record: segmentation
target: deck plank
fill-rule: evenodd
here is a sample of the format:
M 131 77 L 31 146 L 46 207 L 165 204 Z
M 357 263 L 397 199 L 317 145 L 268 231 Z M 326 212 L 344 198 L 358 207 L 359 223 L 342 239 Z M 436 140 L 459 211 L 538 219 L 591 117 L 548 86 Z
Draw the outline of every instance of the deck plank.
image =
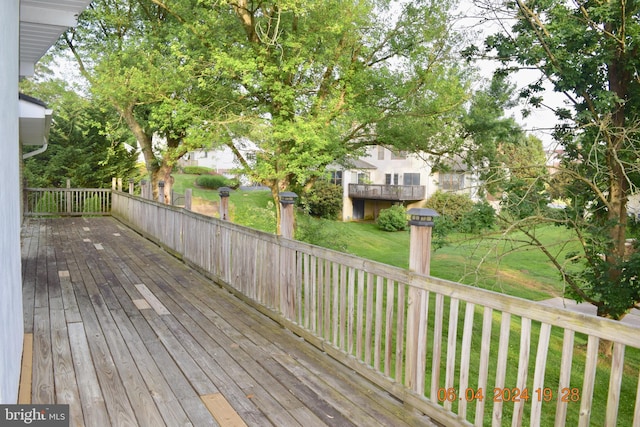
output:
M 32 397 L 35 403 L 70 403 L 73 425 L 102 426 L 207 426 L 230 425 L 269 426 L 432 425 L 423 417 L 408 413 L 402 404 L 346 367 L 307 343 L 112 218 L 29 219 L 23 230 L 23 295 L 25 299 L 25 331 L 33 331 Z

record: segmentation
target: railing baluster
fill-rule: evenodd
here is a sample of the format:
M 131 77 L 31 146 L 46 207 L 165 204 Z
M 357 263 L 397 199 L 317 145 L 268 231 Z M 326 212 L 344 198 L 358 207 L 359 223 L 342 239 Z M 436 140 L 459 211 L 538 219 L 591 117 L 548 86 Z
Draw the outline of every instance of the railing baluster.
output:
M 522 317 L 521 322 L 520 353 L 519 357 L 517 379 L 515 388 L 518 390 L 524 390 L 527 384 L 531 338 L 531 327 L 532 323 L 530 319 Z M 523 400 L 519 400 L 514 403 L 512 427 L 518 427 L 522 425 L 524 405 Z
M 585 368 L 583 382 L 583 386 L 580 392 L 580 402 L 581 400 L 579 419 L 579 427 L 585 427 L 589 426 L 590 422 L 591 411 L 595 380 L 596 371 L 598 359 L 598 353 L 599 339 L 595 336 L 589 335 L 587 343 L 587 351 Z
M 499 342 L 498 355 L 496 367 L 496 378 L 494 387 L 498 389 L 503 389 L 505 385 L 507 367 L 509 344 L 511 325 L 511 316 L 509 313 L 503 312 L 501 318 L 500 335 Z M 500 398 L 499 400 L 494 400 L 492 418 L 492 427 L 497 427 L 501 426 L 503 416 L 502 412 L 503 402 Z M 490 390 L 483 390 L 485 396 L 490 396 Z
M 620 390 L 624 368 L 624 363 L 625 345 L 618 343 L 614 343 L 613 348 L 610 379 L 607 403 L 606 420 L 606 426 L 615 426 L 617 418 L 620 399 Z
M 492 426 L 502 426 L 504 404 L 513 405 L 513 426 L 522 425 L 525 406 L 531 401 L 530 425 L 551 423 L 555 403 L 555 425 L 559 427 L 578 417 L 582 426 L 594 422 L 611 424 L 640 426 L 640 377 L 631 379 L 623 373 L 635 370 L 638 329 L 612 321 L 568 312 L 407 271 L 289 240 L 284 241 L 253 230 L 201 217 L 191 227 L 182 215 L 194 218 L 197 214 L 123 194 L 92 190 L 87 194 L 72 190 L 79 209 L 86 203 L 93 211 L 98 207 L 83 198 L 98 197 L 105 208 L 113 206 L 115 215 L 174 250 L 185 252 L 185 257 L 235 289 L 241 289 L 260 304 L 278 313 L 274 318 L 337 358 L 375 381 L 391 393 L 446 425 L 454 424 L 461 419 L 449 411 L 454 407 L 464 420 L 475 406 L 475 424 L 483 425 L 489 418 L 484 407 L 493 401 Z M 602 369 L 596 369 L 599 337 L 615 342 L 608 396 L 600 387 L 594 391 L 595 380 L 601 383 Z M 56 190 L 27 193 L 28 203 L 35 209 L 58 203 L 62 193 Z M 574 358 L 581 364 L 584 350 L 574 342 L 576 332 L 588 337 L 584 373 L 576 374 L 583 386 L 570 388 Z M 297 307 L 278 307 L 282 293 L 262 288 L 263 282 L 279 284 L 282 278 L 292 281 L 289 295 Z M 199 238 L 175 235 L 172 224 L 179 222 L 194 235 L 205 235 L 198 227 L 209 227 L 217 237 Z M 533 333 L 538 336 L 535 370 L 529 368 Z M 248 263 L 248 259 L 272 259 L 269 269 L 250 271 L 262 263 Z M 632 415 L 628 406 L 616 406 L 636 392 L 636 406 Z M 489 380 L 489 355 L 497 354 L 495 379 Z M 552 363 L 560 370 L 558 384 L 544 384 L 545 379 L 554 381 L 549 369 Z M 493 311 L 500 316 L 500 340 L 493 340 L 490 334 L 499 321 L 493 319 Z M 483 311 L 481 345 L 473 334 L 480 331 L 479 320 L 474 314 L 481 306 Z M 581 404 L 561 402 L 574 391 L 578 391 Z M 423 399 L 425 380 L 430 380 L 430 403 Z M 561 338 L 564 331 L 561 356 L 550 350 Z M 529 399 L 514 402 L 515 394 L 528 390 Z M 521 339 L 509 349 L 511 328 Z M 503 401 L 493 399 L 493 389 L 504 390 Z M 476 393 L 483 387 L 483 400 L 467 394 L 469 389 Z M 414 313 L 407 310 L 412 301 L 421 308 Z M 280 263 L 292 253 L 296 255 L 293 263 Z M 459 311 L 461 302 L 466 304 L 463 323 Z M 200 245 L 210 245 L 206 257 Z M 254 247 L 259 249 L 242 251 L 240 247 Z M 407 393 L 408 382 L 416 393 Z M 476 384 L 470 372 L 478 372 Z M 517 365 L 508 361 L 519 356 Z M 432 412 L 435 403 L 440 411 Z
M 447 333 L 447 348 L 446 353 L 447 359 L 446 363 L 445 384 L 445 389 L 455 389 L 455 385 L 454 383 L 457 340 L 458 311 L 459 307 L 459 299 L 451 297 L 450 300 L 449 311 L 449 321 Z M 452 400 L 448 399 L 444 403 L 445 408 L 450 411 L 452 407 Z

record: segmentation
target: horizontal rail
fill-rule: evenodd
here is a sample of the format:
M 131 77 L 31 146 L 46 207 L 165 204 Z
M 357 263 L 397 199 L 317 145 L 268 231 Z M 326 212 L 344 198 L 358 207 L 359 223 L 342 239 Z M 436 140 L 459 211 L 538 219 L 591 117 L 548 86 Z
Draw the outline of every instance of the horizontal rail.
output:
M 639 367 L 640 363 L 640 328 L 604 319 L 547 306 L 534 302 L 435 278 L 251 229 L 177 208 L 115 192 L 113 196 L 113 215 L 166 248 L 310 342 L 378 384 L 405 402 L 446 425 L 640 425 Z M 599 356 L 599 347 L 606 342 L 613 342 L 611 358 Z
M 24 216 L 71 216 L 94 215 L 110 215 L 111 207 L 111 189 L 58 188 L 24 188 Z
M 421 200 L 425 198 L 425 186 L 415 185 L 391 185 L 369 184 L 349 184 L 349 197 L 355 198 L 372 199 L 399 201 L 410 201 Z

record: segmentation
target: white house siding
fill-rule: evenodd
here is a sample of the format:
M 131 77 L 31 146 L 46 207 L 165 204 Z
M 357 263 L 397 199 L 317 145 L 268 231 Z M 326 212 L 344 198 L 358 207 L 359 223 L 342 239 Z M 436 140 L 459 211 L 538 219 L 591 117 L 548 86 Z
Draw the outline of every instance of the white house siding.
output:
M 405 185 L 405 175 L 409 173 L 420 174 L 420 185 L 425 187 L 425 199 L 407 204 L 407 208 L 418 207 L 423 207 L 427 199 L 440 189 L 438 172 L 433 173 L 429 164 L 420 157 L 414 154 L 403 156 L 393 155 L 391 151 L 383 147 L 373 146 L 368 148 L 366 154 L 355 162 L 359 166 L 349 170 L 342 171 L 343 195 L 343 201 L 342 220 L 347 221 L 354 219 L 354 202 L 349 196 L 349 184 L 358 183 L 358 174 L 368 174 L 368 183 L 381 185 L 386 184 L 386 175 L 390 175 L 392 180 L 391 184 Z M 469 171 L 459 172 L 464 175 L 464 187 L 454 192 L 468 194 L 475 202 L 480 199 L 479 193 L 480 183 L 477 174 Z M 380 200 L 366 200 L 364 204 L 364 218 L 374 218 L 380 210 L 391 206 L 393 202 Z M 454 190 L 442 189 L 444 191 L 452 191 Z M 394 180 L 397 173 L 397 182 Z
M 0 207 L 2 214 L 0 225 L 0 404 L 11 404 L 17 402 L 17 397 L 21 362 L 23 338 L 22 286 L 20 236 L 20 210 L 18 110 L 18 87 L 19 65 L 18 60 L 19 38 L 19 0 L 1 0 L 0 5 L 0 100 L 0 177 Z

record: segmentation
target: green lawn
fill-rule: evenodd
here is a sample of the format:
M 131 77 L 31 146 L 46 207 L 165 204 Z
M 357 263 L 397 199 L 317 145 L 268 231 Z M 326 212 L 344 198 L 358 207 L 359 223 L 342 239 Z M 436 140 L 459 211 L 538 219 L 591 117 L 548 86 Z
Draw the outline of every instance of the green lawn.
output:
M 431 271 L 432 276 L 476 286 L 527 299 L 540 300 L 563 294 L 563 284 L 556 269 L 540 250 L 519 243 L 525 237 L 517 233 L 511 233 L 506 240 L 496 233 L 481 239 L 475 236 L 457 235 L 451 237 L 452 243 L 435 251 L 432 258 Z M 409 256 L 409 232 L 386 232 L 379 230 L 373 222 L 363 222 L 315 221 L 322 230 L 327 247 L 339 247 L 354 255 L 402 268 L 408 268 Z M 233 222 L 271 233 L 275 232 L 275 211 L 270 191 L 232 191 L 229 200 L 231 218 Z M 576 243 L 567 243 L 570 234 L 562 228 L 547 226 L 537 230 L 537 236 L 557 253 L 576 249 Z M 218 191 L 196 188 L 194 183 L 197 175 L 175 174 L 174 190 L 182 194 L 186 188 L 193 188 L 193 196 L 219 203 Z
M 435 251 L 432 257 L 431 274 L 436 277 L 464 283 L 535 301 L 563 294 L 563 285 L 558 272 L 541 251 L 523 244 L 525 236 L 517 232 L 502 236 L 497 232 L 483 238 L 458 234 L 451 237 L 451 243 Z M 342 247 L 345 251 L 361 257 L 408 269 L 409 251 L 409 231 L 391 233 L 379 230 L 375 224 L 364 222 L 344 222 L 310 219 L 306 220 L 298 216 L 298 226 L 310 227 L 314 231 L 306 234 L 318 237 L 328 247 Z M 233 222 L 272 233 L 275 229 L 274 205 L 269 191 L 233 191 L 230 197 L 230 211 Z M 536 237 L 562 258 L 564 253 L 577 249 L 577 242 L 571 242 L 569 232 L 559 227 L 545 226 L 536 230 Z M 553 327 L 549 348 L 545 386 L 556 393 L 562 344 L 562 330 Z M 640 350 L 629 348 L 626 354 L 625 374 L 620 396 L 634 396 L 640 361 Z M 586 339 L 577 333 L 571 385 L 580 392 L 585 359 Z M 507 378 L 509 387 L 514 387 L 518 356 L 519 318 L 513 317 L 511 330 L 514 342 L 510 346 Z M 595 396 L 605 396 L 608 385 L 610 361 L 601 359 L 598 368 Z M 593 401 L 592 412 L 592 424 L 603 425 L 606 399 Z M 620 404 L 619 422 L 629 423 L 633 416 L 632 399 L 623 399 Z M 196 175 L 176 175 L 175 188 L 179 193 L 192 186 Z M 218 191 L 194 189 L 194 196 L 215 202 L 219 201 Z M 497 360 L 497 346 L 492 346 L 490 358 L 489 386 L 494 377 Z M 570 404 L 567 425 L 574 425 L 577 421 L 579 402 Z M 533 324 L 531 355 L 535 354 L 540 324 Z M 552 425 L 554 416 L 554 409 L 545 409 L 542 425 Z M 492 328 L 492 342 L 498 342 L 499 320 L 495 313 Z M 487 408 L 485 422 L 490 422 L 492 392 L 485 391 Z M 470 368 L 470 378 L 478 378 L 478 359 L 473 358 Z M 478 349 L 482 333 L 478 328 L 472 335 L 473 348 Z M 530 364 L 528 385 L 531 395 L 535 398 L 532 382 L 534 365 Z M 512 405 L 505 404 L 504 420 L 511 418 Z M 477 402 L 470 402 L 468 413 L 472 413 Z M 459 321 L 458 342 L 461 338 L 462 316 Z M 476 306 L 476 316 L 481 316 L 480 308 Z M 556 402 L 548 402 L 544 405 L 554 407 Z M 527 417 L 531 405 L 525 405 Z M 432 306 L 429 312 L 432 317 L 434 311 Z M 426 379 L 429 385 L 431 372 Z M 464 312 L 464 302 L 459 311 Z

